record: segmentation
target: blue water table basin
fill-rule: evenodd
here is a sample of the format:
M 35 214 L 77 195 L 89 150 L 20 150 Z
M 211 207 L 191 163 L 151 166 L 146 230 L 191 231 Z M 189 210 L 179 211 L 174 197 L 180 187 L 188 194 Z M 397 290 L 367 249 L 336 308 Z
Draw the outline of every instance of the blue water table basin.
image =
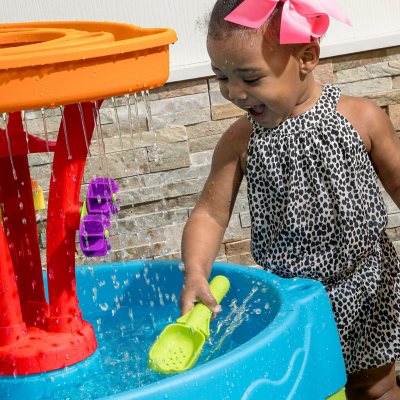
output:
M 77 267 L 76 272 L 78 295 L 84 318 L 93 325 L 98 343 L 97 351 L 86 360 L 64 369 L 36 375 L 0 378 L 0 391 L 3 399 L 20 400 L 30 398 L 37 400 L 58 399 L 138 399 L 165 400 L 209 399 L 250 400 L 266 399 L 277 400 L 345 400 L 343 388 L 346 381 L 345 369 L 336 327 L 325 288 L 316 281 L 305 279 L 283 279 L 265 271 L 235 264 L 215 263 L 213 274 L 225 275 L 230 281 L 230 290 L 222 302 L 223 311 L 211 324 L 211 335 L 196 366 L 191 370 L 175 375 L 161 375 L 147 368 L 148 351 L 163 328 L 179 316 L 178 300 L 183 283 L 179 260 L 140 261 Z

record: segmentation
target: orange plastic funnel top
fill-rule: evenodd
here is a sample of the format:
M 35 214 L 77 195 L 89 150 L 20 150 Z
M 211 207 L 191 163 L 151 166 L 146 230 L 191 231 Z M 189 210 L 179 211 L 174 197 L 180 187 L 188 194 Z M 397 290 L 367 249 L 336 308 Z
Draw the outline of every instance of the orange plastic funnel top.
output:
M 86 21 L 60 21 L 58 22 L 46 22 L 7 24 L 0 24 L 0 112 L 7 112 L 62 105 L 92 100 L 145 90 L 164 84 L 169 74 L 169 45 L 177 40 L 174 30 L 163 28 L 143 28 L 132 25 L 108 22 Z

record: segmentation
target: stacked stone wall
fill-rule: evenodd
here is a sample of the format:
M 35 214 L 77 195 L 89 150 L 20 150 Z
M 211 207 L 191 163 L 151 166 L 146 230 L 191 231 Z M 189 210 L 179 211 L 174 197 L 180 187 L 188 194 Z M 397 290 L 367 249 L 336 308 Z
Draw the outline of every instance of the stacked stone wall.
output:
M 243 112 L 221 97 L 216 80 L 212 77 L 168 84 L 150 92 L 151 117 L 146 111 L 145 102 L 139 102 L 139 116 L 134 124 L 134 132 L 131 131 L 125 97 L 117 98 L 117 111 L 120 124 L 118 129 L 114 106 L 110 100 L 105 101 L 101 109 L 101 116 L 103 140 L 93 140 L 90 149 L 92 154 L 87 163 L 82 194 L 83 200 L 87 182 L 92 176 L 103 173 L 116 179 L 120 186 L 121 210 L 113 223 L 112 252 L 103 261 L 145 258 L 179 258 L 182 231 L 186 220 L 199 196 L 208 173 L 214 147 L 222 133 Z M 396 47 L 321 60 L 316 72 L 317 79 L 322 82 L 337 84 L 345 94 L 367 97 L 376 102 L 388 113 L 398 134 L 400 133 L 400 47 Z M 244 181 L 238 196 L 230 223 L 219 251 L 218 260 L 254 265 L 250 252 L 250 222 L 245 183 Z M 30 155 L 32 175 L 48 193 L 51 155 Z M 389 215 L 387 231 L 400 255 L 400 211 L 382 188 Z M 43 136 L 43 125 L 40 112 L 27 113 L 29 130 L 39 136 Z M 47 123 L 50 137 L 54 137 L 61 117 L 56 109 L 47 111 Z M 43 257 L 45 250 L 45 212 L 41 212 L 39 226 Z M 106 153 L 106 167 L 102 166 L 100 152 Z M 77 263 L 88 263 L 79 251 Z

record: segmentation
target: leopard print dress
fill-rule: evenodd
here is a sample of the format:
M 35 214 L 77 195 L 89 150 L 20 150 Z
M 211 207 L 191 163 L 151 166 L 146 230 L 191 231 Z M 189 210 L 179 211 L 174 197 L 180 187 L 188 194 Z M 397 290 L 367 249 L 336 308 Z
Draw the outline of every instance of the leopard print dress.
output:
M 252 251 L 255 261 L 264 268 L 282 277 L 305 277 L 321 281 L 327 289 L 339 331 L 344 356 L 348 373 L 381 366 L 395 361 L 400 355 L 400 263 L 393 246 L 385 233 L 387 215 L 375 172 L 361 138 L 352 126 L 336 109 L 340 94 L 340 89 L 326 84 L 319 99 L 313 108 L 301 115 L 286 120 L 274 129 L 264 128 L 249 117 L 253 130 L 248 145 L 247 168 L 247 180 L 249 204 L 252 223 Z

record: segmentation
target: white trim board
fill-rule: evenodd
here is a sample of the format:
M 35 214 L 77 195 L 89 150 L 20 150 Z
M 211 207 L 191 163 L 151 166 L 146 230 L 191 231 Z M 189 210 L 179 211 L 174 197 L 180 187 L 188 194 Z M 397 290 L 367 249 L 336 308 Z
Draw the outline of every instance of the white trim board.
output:
M 374 50 L 389 47 L 400 46 L 400 31 L 380 36 L 375 36 L 351 41 L 347 41 L 339 43 L 334 43 L 326 45 L 321 44 L 321 59 L 348 54 Z M 207 62 L 178 66 L 171 68 L 170 74 L 168 82 L 175 82 L 193 79 L 209 77 L 214 75 L 208 60 Z

